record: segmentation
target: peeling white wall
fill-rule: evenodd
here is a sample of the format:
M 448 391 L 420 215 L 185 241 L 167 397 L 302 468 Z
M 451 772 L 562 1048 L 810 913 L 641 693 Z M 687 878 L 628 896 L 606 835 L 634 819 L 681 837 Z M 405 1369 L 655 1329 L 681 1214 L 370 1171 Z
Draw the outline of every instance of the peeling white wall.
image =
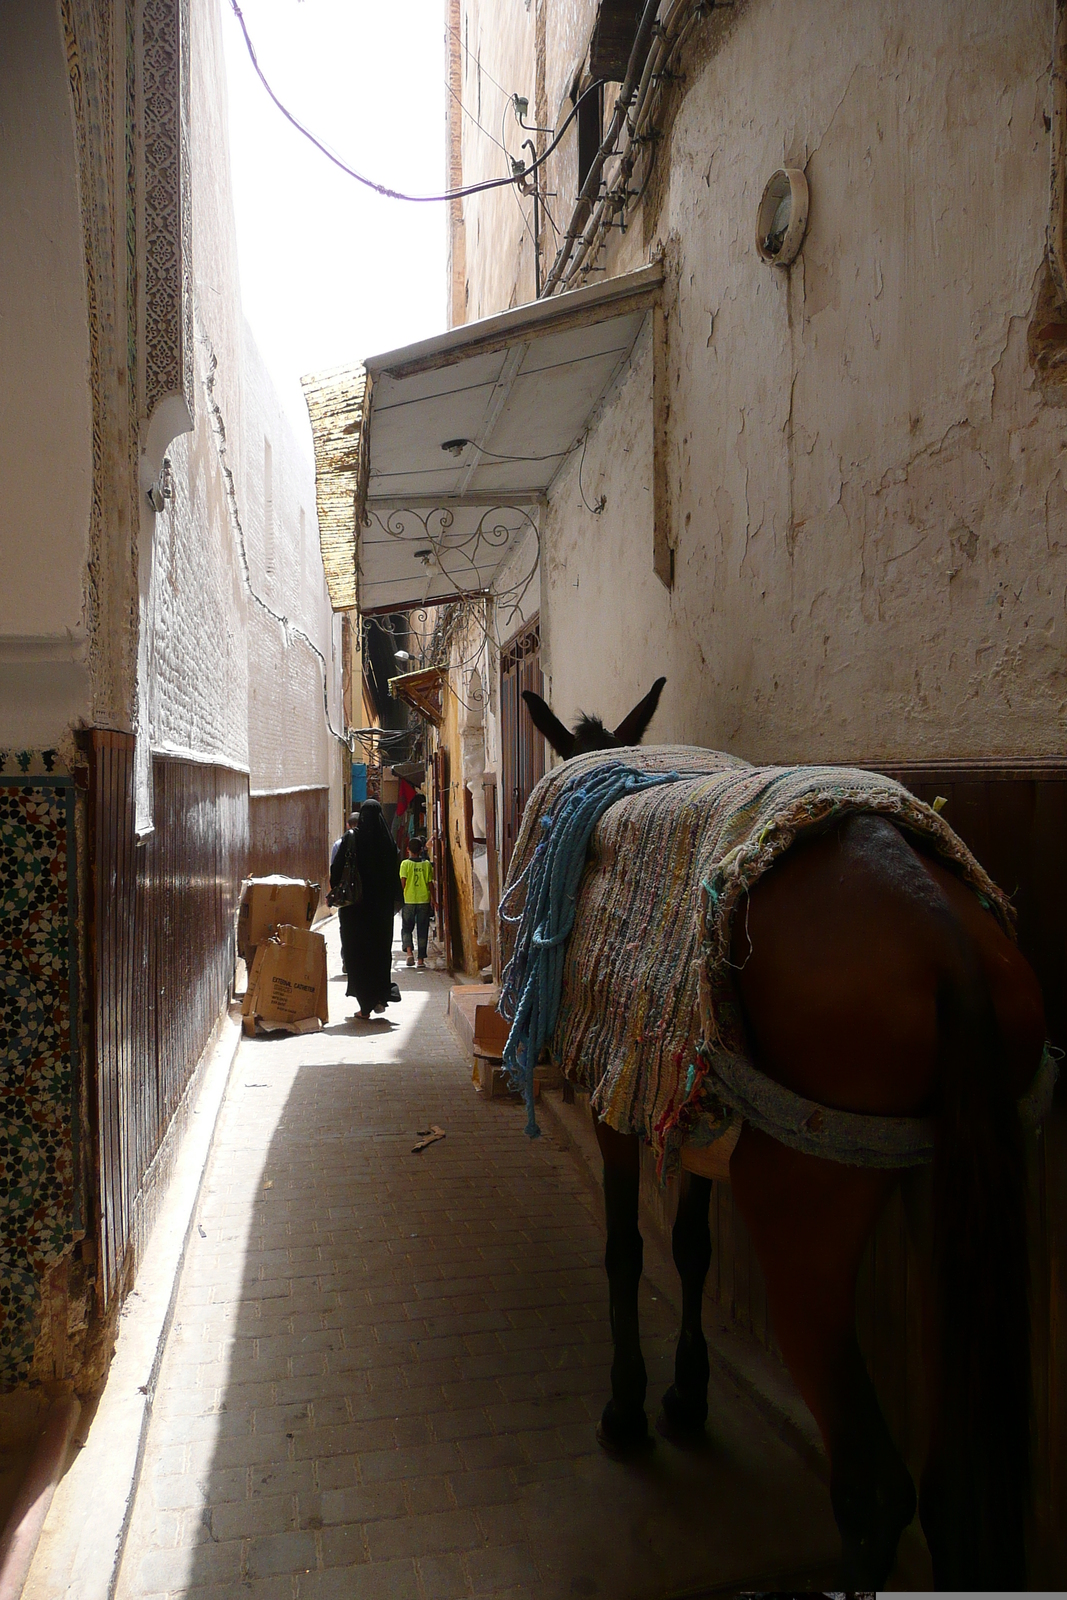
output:
M 336 731 L 342 731 L 340 619 L 331 610 L 319 548 L 313 466 L 297 441 L 246 326 L 243 499 L 253 587 L 266 603 L 309 637 L 324 658 L 321 662 L 304 640 L 279 626 L 257 605 L 249 608 L 248 649 L 248 750 L 253 793 L 324 783 L 340 748 L 328 731 L 323 708 L 323 671 L 330 687 L 331 720 Z M 268 505 L 264 467 L 268 445 L 271 459 L 271 493 Z
M 759 760 L 883 761 L 899 758 L 1005 758 L 1059 753 L 1063 744 L 1067 505 L 1062 443 L 1065 411 L 1044 401 L 1027 362 L 1027 332 L 1043 262 L 1049 185 L 1048 96 L 1051 5 L 1020 0 L 910 8 L 887 0 L 751 0 L 710 32 L 703 65 L 697 53 L 662 160 L 670 162 L 670 181 L 648 250 L 665 249 L 678 286 L 671 308 L 671 459 L 677 540 L 676 585 L 670 594 L 652 575 L 651 360 L 644 342 L 590 439 L 583 477 L 588 497 L 608 496 L 602 517 L 583 508 L 572 463 L 556 485 L 543 527 L 542 630 L 555 710 L 567 719 L 581 706 L 615 720 L 662 671 L 669 680 L 651 735 L 727 748 Z M 761 263 L 754 242 L 756 208 L 766 178 L 781 164 L 806 166 L 813 204 L 801 257 L 789 274 Z
M 502 6 L 491 0 L 467 0 L 461 7 L 462 172 L 464 185 L 509 175 L 510 157 L 530 162 L 530 152 L 522 149 L 524 141 L 534 136 L 520 129 L 510 99 L 515 92 L 529 99 L 528 123 L 535 123 L 535 57 L 537 0 L 528 6 L 510 1 Z M 532 199 L 507 186 L 464 201 L 467 265 L 466 321 L 534 299 Z
M 83 583 L 90 517 L 92 460 L 88 328 L 83 237 L 79 204 L 74 132 L 58 7 L 38 0 L 6 0 L 0 11 L 0 545 L 4 573 L 0 586 L 0 745 L 44 745 L 58 743 L 70 722 L 89 710 L 90 690 L 84 655 Z
M 296 439 L 242 313 L 227 147 L 225 82 L 216 0 L 197 0 L 193 38 L 193 237 L 196 320 L 196 426 L 169 447 L 174 494 L 155 522 L 148 656 L 151 749 L 247 769 L 252 794 L 329 785 L 340 825 L 341 746 L 328 732 L 324 708 L 324 672 L 333 726 L 340 732 L 340 622 L 329 606 L 319 549 L 313 465 Z

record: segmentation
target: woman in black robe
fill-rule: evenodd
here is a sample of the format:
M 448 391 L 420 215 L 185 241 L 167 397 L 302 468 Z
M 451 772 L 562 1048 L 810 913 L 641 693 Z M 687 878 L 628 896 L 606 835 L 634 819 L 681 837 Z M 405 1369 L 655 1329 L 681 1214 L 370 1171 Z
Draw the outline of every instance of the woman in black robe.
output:
M 375 799 L 362 803 L 357 828 L 346 833 L 331 867 L 331 888 L 337 889 L 341 882 L 347 852 L 355 848 L 362 886 L 360 903 L 339 908 L 340 939 L 348 981 L 346 995 L 357 998 L 360 1016 L 366 1021 L 373 1011 L 383 1011 L 392 996 L 391 957 L 396 905 L 400 889 L 398 852 L 385 821 L 381 806 Z

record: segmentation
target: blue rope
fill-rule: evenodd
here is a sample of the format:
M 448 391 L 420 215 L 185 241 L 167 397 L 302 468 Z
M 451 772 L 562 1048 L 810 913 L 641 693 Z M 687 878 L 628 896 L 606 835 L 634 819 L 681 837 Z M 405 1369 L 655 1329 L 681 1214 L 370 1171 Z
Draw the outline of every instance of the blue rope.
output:
M 527 867 L 507 892 L 500 911 L 506 921 L 505 905 L 523 884 L 527 889 L 513 952 L 503 976 L 499 1010 L 513 1021 L 502 1057 L 511 1087 L 524 1095 L 528 1116 L 526 1135 L 532 1139 L 540 1136 L 534 1108 L 534 1071 L 542 1049 L 554 1032 L 560 1004 L 566 941 L 574 926 L 578 888 L 585 866 L 591 834 L 603 813 L 623 796 L 679 779 L 680 774 L 643 773 L 612 760 L 565 782 L 550 813 L 541 819 L 542 836 Z

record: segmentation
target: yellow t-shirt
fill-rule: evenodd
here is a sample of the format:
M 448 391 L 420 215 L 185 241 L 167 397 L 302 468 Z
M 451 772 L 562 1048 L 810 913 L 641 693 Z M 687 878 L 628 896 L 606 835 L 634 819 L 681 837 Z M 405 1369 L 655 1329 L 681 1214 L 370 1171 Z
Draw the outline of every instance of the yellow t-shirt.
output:
M 419 859 L 405 858 L 400 865 L 400 875 L 404 888 L 404 897 L 407 904 L 425 904 L 431 900 L 430 887 L 433 874 L 432 862 L 424 857 Z

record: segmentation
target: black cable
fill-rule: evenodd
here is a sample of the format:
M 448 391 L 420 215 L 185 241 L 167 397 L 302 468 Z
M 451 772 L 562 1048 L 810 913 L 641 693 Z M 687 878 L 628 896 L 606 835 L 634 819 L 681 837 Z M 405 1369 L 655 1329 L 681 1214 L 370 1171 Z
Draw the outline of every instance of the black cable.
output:
M 581 498 L 586 509 L 593 515 L 601 515 L 606 505 L 606 496 L 602 494 L 594 505 L 590 503 L 585 492 L 582 479 L 582 474 L 589 435 L 588 428 L 583 437 L 581 455 L 578 468 L 578 484 Z
M 230 0 L 231 7 L 239 23 L 254 70 L 269 97 L 286 120 L 331 162 L 349 177 L 382 196 L 412 203 L 434 203 L 445 202 L 494 189 L 514 185 L 525 180 L 544 163 L 557 146 L 587 95 L 600 89 L 603 79 L 589 85 L 576 102 L 555 138 L 538 159 L 521 172 L 505 178 L 493 179 L 435 195 L 409 195 L 380 184 L 351 168 L 324 144 L 290 112 L 274 91 L 259 64 L 238 0 Z
M 498 461 L 507 462 L 529 462 L 534 463 L 560 459 L 573 452 L 577 447 L 577 443 L 562 450 L 543 455 L 532 456 L 495 453 L 479 445 L 474 440 L 465 440 L 464 446 L 472 446 L 482 454 Z

